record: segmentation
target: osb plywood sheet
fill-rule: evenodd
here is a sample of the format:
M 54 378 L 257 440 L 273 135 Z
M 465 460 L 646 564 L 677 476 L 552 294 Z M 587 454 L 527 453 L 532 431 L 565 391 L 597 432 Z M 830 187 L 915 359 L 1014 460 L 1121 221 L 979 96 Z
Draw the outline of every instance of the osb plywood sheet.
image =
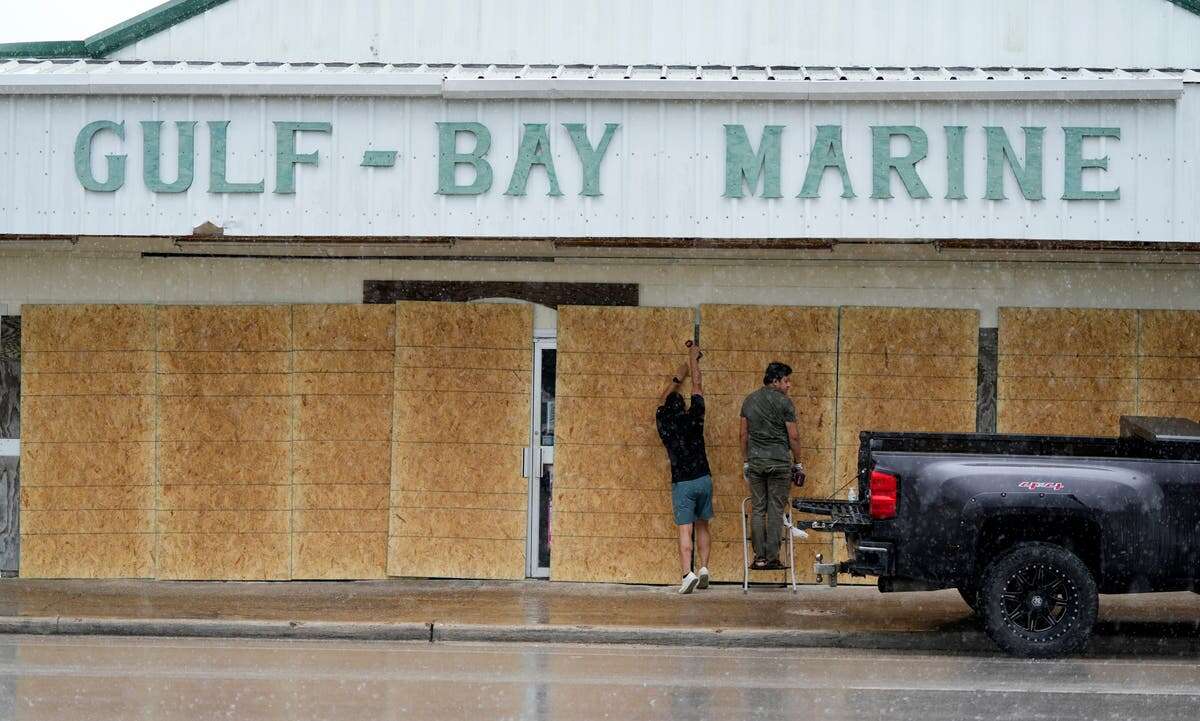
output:
M 285 374 L 290 372 L 290 354 L 282 351 L 210 352 L 178 351 L 164 351 L 157 354 L 158 372 L 163 374 L 190 373 L 210 374 L 233 373 L 253 374 L 258 373 L 281 373 Z
M 21 532 L 24 536 L 41 535 L 86 534 L 152 533 L 154 524 L 153 506 L 147 509 L 121 510 L 35 510 L 23 511 L 21 519 Z
M 31 535 L 21 537 L 21 576 L 28 578 L 149 578 L 155 576 L 155 535 L 150 533 L 110 534 Z
M 298 484 L 293 486 L 292 503 L 293 511 L 317 509 L 337 509 L 378 510 L 387 511 L 389 507 L 390 485 L 386 483 L 359 483 L 355 484 L 320 484 L 314 485 Z
M 159 436 L 162 441 L 291 441 L 291 416 L 290 399 L 285 396 L 268 397 L 159 397 Z
M 555 474 L 554 487 L 558 489 L 578 489 L 583 491 L 607 489 L 628 490 L 662 491 L 664 478 L 670 478 L 670 465 L 664 450 L 661 446 L 627 446 L 615 449 L 611 446 L 599 445 L 591 446 L 581 445 L 572 447 L 569 453 L 561 454 L 555 458 Z
M 332 580 L 355 579 L 380 579 L 386 576 L 388 537 L 386 531 L 381 533 L 292 533 L 292 578 L 297 579 Z
M 144 486 L 155 484 L 154 444 L 149 442 L 81 443 L 41 443 L 23 439 L 21 446 L 21 488 L 37 486 Z
M 1000 308 L 997 427 L 1000 432 L 1070 435 L 1116 435 L 1121 414 L 1134 412 L 1138 395 L 1137 382 L 1138 312 L 1132 310 L 1080 309 Z
M 23 484 L 20 490 L 20 511 L 71 510 L 130 510 L 155 508 L 156 488 L 152 485 L 118 487 L 108 486 L 31 486 Z
M 688 308 L 607 307 L 588 306 L 561 306 L 558 312 L 558 348 L 559 352 L 608 355 L 650 353 L 659 354 L 678 354 L 683 361 L 684 343 L 694 337 L 694 311 Z
M 777 359 L 793 368 L 790 396 L 794 399 L 801 398 L 833 398 L 836 392 L 837 377 L 835 373 L 818 373 L 808 372 L 805 365 L 813 356 L 797 357 L 781 354 Z M 753 370 L 739 372 L 727 371 L 709 371 L 705 368 L 703 376 L 704 386 L 707 395 L 729 395 L 736 396 L 739 402 L 747 395 L 762 387 L 764 366 Z M 821 354 L 831 360 L 835 357 L 831 354 Z M 709 352 L 705 351 L 705 361 Z
M 147 305 L 24 305 L 22 309 L 22 351 L 144 351 L 154 349 L 154 307 Z
M 393 385 L 393 373 L 390 371 L 385 373 L 372 373 L 362 372 L 348 373 L 338 372 L 298 373 L 293 376 L 294 392 L 298 395 L 348 395 L 352 396 L 377 395 L 391 396 Z
M 523 446 L 514 445 L 447 443 L 395 443 L 393 453 L 395 480 L 393 487 L 397 490 L 416 491 L 499 493 L 526 493 L 529 484 L 523 474 Z M 556 463 L 563 463 L 557 457 Z
M 391 513 L 391 535 L 397 537 L 407 536 L 412 537 L 452 539 L 465 536 L 475 539 L 506 540 L 525 540 L 527 510 L 459 509 L 408 507 L 395 509 Z
M 50 351 L 42 352 L 22 350 L 22 373 L 140 373 L 153 372 L 155 365 L 154 353 L 150 351 L 100 351 L 90 352 Z
M 393 454 L 388 521 L 389 538 L 387 568 L 388 575 L 487 578 L 524 578 L 527 482 L 521 475 L 522 449 L 528 444 L 532 355 L 532 309 L 525 305 L 426 303 L 396 304 L 396 346 L 391 423 Z
M 1138 310 L 1140 327 L 1139 332 L 1138 354 L 1146 356 L 1196 356 L 1200 354 L 1200 311 L 1182 310 Z
M 360 305 L 292 305 L 294 342 L 294 347 L 299 350 L 353 350 L 368 351 L 391 350 L 395 344 L 395 308 L 387 305 Z
M 291 376 L 283 373 L 255 373 L 251 374 L 229 373 L 224 374 L 210 373 L 181 373 L 179 374 L 160 374 L 158 381 L 158 392 L 160 396 L 280 396 L 289 394 L 291 390 Z
M 517 493 L 478 493 L 415 491 L 392 491 L 390 509 L 437 509 L 449 511 L 464 510 L 515 511 L 527 509 L 528 497 L 527 492 Z
M 158 529 L 160 534 L 181 533 L 240 534 L 251 533 L 274 533 L 285 534 L 289 532 L 289 512 L 286 508 L 282 510 L 261 510 L 255 511 L 237 510 L 165 510 L 158 513 Z
M 793 351 L 835 352 L 837 347 L 838 308 L 832 307 L 701 305 L 701 343 L 704 348 L 779 353 Z
M 154 441 L 154 398 L 149 396 L 44 396 L 26 398 L 22 404 L 22 439 L 31 442 L 45 442 Z
M 1157 379 L 1141 378 L 1138 384 L 1139 391 L 1138 395 L 1139 403 L 1165 402 L 1188 403 L 1200 403 L 1200 379 Z
M 999 351 L 1000 355 L 1019 354 L 1046 355 L 1133 355 L 1137 344 L 1137 310 L 1055 308 L 999 308 Z
M 1192 356 L 1168 357 L 1164 356 L 1141 356 L 1137 358 L 1137 377 L 1143 381 L 1147 379 L 1165 379 L 1188 380 L 1200 378 L 1200 355 Z
M 1139 404 L 1138 413 L 1141 415 L 1179 417 L 1200 421 L 1200 403 L 1176 402 L 1158 402 L 1146 401 Z
M 998 377 L 997 394 L 998 400 L 1055 401 L 1128 401 L 1137 397 L 1139 388 L 1144 388 L 1145 382 L 1138 382 L 1133 379 L 1093 377 L 1071 378 L 1026 378 L 1007 376 Z
M 426 302 L 401 302 L 396 304 L 396 338 L 398 347 L 422 347 L 492 349 L 530 349 L 532 336 L 532 308 L 528 305 L 484 303 L 473 304 Z
M 636 398 L 573 397 L 558 399 L 555 432 L 557 442 L 566 445 L 641 445 L 646 446 L 661 445 L 655 425 L 655 412 L 658 406 L 657 398 Z M 711 418 L 710 411 L 706 410 L 706 415 Z
M 756 385 L 761 385 L 762 372 L 770 362 L 780 360 L 781 352 L 761 351 L 725 350 L 705 345 L 704 349 L 703 369 L 706 373 L 705 378 L 727 372 L 746 373 L 756 375 Z M 783 351 L 785 363 L 789 357 L 797 361 L 793 366 L 794 375 L 823 374 L 835 374 L 837 369 L 837 361 L 836 354 L 831 352 L 817 352 Z
M 288 533 L 264 533 L 242 534 L 220 533 L 159 533 L 158 544 L 159 552 L 158 577 L 164 579 L 187 580 L 286 580 L 290 577 L 289 562 L 290 554 Z
M 471 441 L 517 445 L 527 445 L 528 433 L 530 393 L 513 394 L 481 392 L 434 392 L 396 391 L 395 398 L 393 437 L 396 442 L 422 442 Z
M 392 398 L 388 396 L 325 396 L 307 395 L 294 397 L 295 440 L 390 440 L 392 433 Z
M 674 539 L 678 537 L 678 532 L 671 515 L 660 511 L 655 513 L 640 513 L 572 512 L 555 509 L 555 539 L 577 536 L 599 538 L 647 538 Z
M 182 510 L 216 511 L 221 510 L 247 511 L 254 510 L 288 510 L 290 505 L 291 487 L 287 485 L 273 484 L 255 485 L 163 485 L 159 491 L 159 511 Z
M 658 536 L 671 525 L 669 466 L 655 427 L 655 412 L 662 386 L 686 359 L 684 343 L 694 335 L 694 313 L 691 309 L 560 307 L 557 370 L 558 404 L 556 416 L 556 475 L 552 505 L 552 578 L 563 580 L 620 581 L 633 580 L 655 582 L 675 575 L 677 551 L 666 556 L 638 554 L 647 534 Z M 573 550 L 581 543 L 606 543 L 607 553 L 628 561 L 618 572 L 607 558 L 593 558 Z
M 474 371 L 515 370 L 532 371 L 532 350 L 523 348 L 518 349 L 417 347 L 397 347 L 395 354 L 395 369 L 410 368 L 427 368 L 458 369 Z
M 906 353 L 919 354 L 923 352 L 975 355 L 978 335 L 978 312 L 974 310 L 935 308 L 931 309 L 888 307 L 846 307 L 841 309 L 839 347 L 842 353 Z
M 393 368 L 395 351 L 390 348 L 388 350 L 366 351 L 339 351 L 335 350 L 313 351 L 295 351 L 292 355 L 293 370 L 298 373 L 385 373 L 390 376 Z
M 154 376 L 148 373 L 26 373 L 21 377 L 21 393 L 23 397 L 44 396 L 114 396 L 153 395 L 155 391 Z
M 336 441 L 297 441 L 293 443 L 293 462 L 292 479 L 294 484 L 378 484 L 389 485 L 391 446 L 387 441 L 340 440 Z
M 335 508 L 331 509 L 294 509 L 292 515 L 292 533 L 333 532 L 371 532 L 387 534 L 389 527 L 389 515 L 387 509 L 364 509 Z
M 678 540 L 670 539 L 625 537 L 621 538 L 570 536 L 556 536 L 553 541 L 551 558 L 552 576 L 555 580 L 630 583 L 673 584 L 679 581 Z
M 957 377 L 962 378 L 975 376 L 977 372 L 977 349 L 969 350 L 964 346 L 961 354 L 949 354 L 943 349 L 929 349 L 932 354 L 869 353 L 842 352 L 838 358 L 838 373 L 845 376 L 903 376 Z
M 974 402 L 977 390 L 977 379 L 973 376 L 952 377 L 863 375 L 843 374 L 839 381 L 839 395 L 843 398 L 888 399 L 903 399 L 920 398 L 928 400 L 968 400 Z
M 292 345 L 292 315 L 290 307 L 264 305 L 210 306 L 159 306 L 157 310 L 158 330 L 158 351 L 289 351 Z
M 1101 401 L 1033 400 L 998 400 L 998 433 L 1011 433 L 1086 436 L 1115 436 L 1119 434 L 1119 419 L 1121 415 L 1133 415 L 1136 411 L 1136 403 L 1132 399 L 1122 402 Z
M 933 432 L 973 432 L 975 428 L 976 408 L 974 400 L 958 401 L 887 399 L 841 398 L 838 403 L 837 445 L 858 444 L 858 434 L 863 430 L 882 431 Z
M 161 485 L 190 484 L 237 484 L 288 483 L 290 443 L 284 441 L 240 442 L 183 442 L 165 441 L 159 444 L 158 474 Z
M 408 536 L 389 536 L 388 541 L 388 576 L 456 578 L 508 579 L 521 579 L 525 577 L 525 540 L 500 540 L 467 536 L 451 539 Z

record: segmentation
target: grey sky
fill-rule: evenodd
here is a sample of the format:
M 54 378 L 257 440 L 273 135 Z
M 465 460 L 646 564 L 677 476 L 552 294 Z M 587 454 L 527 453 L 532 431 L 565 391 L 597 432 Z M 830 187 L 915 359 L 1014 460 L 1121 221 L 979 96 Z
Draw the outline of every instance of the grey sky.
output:
M 81 40 L 106 28 L 123 21 L 160 4 L 164 0 L 0 0 L 0 43 L 49 40 Z

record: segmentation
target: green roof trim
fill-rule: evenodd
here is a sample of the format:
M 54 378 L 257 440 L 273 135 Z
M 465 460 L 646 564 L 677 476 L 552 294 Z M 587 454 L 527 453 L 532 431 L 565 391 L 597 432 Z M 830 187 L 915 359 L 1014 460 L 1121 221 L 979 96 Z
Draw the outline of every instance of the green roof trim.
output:
M 223 4 L 229 0 L 169 0 L 169 1 L 81 41 L 49 41 L 0 44 L 0 58 L 101 58 Z
M 1168 0 L 1168 1 L 1193 13 L 1200 15 L 1200 0 Z

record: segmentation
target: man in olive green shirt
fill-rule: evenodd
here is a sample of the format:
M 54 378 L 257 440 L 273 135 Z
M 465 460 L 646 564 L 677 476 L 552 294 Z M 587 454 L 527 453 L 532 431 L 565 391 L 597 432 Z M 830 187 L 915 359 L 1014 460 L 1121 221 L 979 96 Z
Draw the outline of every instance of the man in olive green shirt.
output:
M 800 447 L 795 406 L 789 397 L 792 369 L 784 363 L 771 362 L 764 371 L 763 386 L 746 397 L 742 405 L 740 417 L 740 439 L 744 462 L 744 475 L 749 485 L 752 504 L 751 533 L 755 556 L 751 568 L 755 570 L 769 570 L 785 568 L 779 559 L 783 517 L 789 496 L 789 487 L 795 475 L 802 479 L 803 470 L 800 461 Z

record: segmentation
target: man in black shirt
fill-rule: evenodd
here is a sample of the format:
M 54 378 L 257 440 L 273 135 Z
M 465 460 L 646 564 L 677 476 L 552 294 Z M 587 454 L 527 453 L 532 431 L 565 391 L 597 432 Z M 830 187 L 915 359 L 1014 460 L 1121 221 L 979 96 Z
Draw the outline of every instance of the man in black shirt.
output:
M 705 410 L 701 373 L 699 365 L 700 351 L 696 344 L 689 344 L 689 361 L 681 366 L 662 393 L 656 415 L 656 427 L 670 459 L 674 521 L 678 527 L 680 560 L 683 577 L 679 592 L 686 594 L 697 588 L 707 588 L 709 580 L 707 565 L 710 547 L 709 521 L 714 515 L 712 503 L 713 486 L 704 443 L 704 422 Z M 678 388 L 689 375 L 692 379 L 691 407 L 686 407 Z M 692 570 L 692 534 L 694 528 L 700 564 L 698 573 Z

